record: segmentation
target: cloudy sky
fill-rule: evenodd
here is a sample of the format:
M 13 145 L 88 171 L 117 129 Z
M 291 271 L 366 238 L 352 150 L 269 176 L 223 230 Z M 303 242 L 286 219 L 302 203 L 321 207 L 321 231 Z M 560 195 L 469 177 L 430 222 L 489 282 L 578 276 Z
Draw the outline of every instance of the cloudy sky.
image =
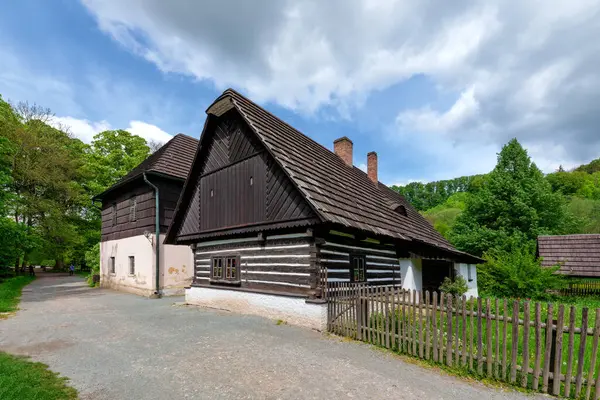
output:
M 462 175 L 487 172 L 494 166 L 497 152 L 511 137 L 517 137 L 544 171 L 549 172 L 561 165 L 571 167 L 600 156 L 600 1 L 574 0 L 395 1 L 391 0 L 168 0 L 21 0 L 4 3 L 0 19 L 0 95 L 12 101 L 28 100 L 52 109 L 60 122 L 71 127 L 71 131 L 87 141 L 98 131 L 120 127 L 147 138 L 164 141 L 179 131 L 198 138 L 204 121 L 206 107 L 227 87 L 235 88 L 330 149 L 335 138 L 345 135 L 355 141 L 354 164 L 365 164 L 367 151 L 379 152 L 380 180 L 389 184 L 450 178 Z

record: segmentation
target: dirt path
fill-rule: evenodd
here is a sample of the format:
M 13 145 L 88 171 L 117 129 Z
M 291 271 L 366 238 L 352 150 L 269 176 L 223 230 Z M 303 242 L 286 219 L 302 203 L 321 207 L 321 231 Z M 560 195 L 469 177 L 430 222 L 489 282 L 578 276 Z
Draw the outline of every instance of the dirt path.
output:
M 174 305 L 180 298 L 153 300 L 106 290 L 88 288 L 81 278 L 49 274 L 35 281 L 25 289 L 21 309 L 15 317 L 0 322 L 0 349 L 12 353 L 31 355 L 34 360 L 46 362 L 53 370 L 70 377 L 84 399 L 336 399 L 340 398 L 377 399 L 530 399 L 534 397 L 511 391 L 504 391 L 469 382 L 404 362 L 398 358 L 359 343 L 341 341 L 309 330 L 276 324 L 270 320 Z

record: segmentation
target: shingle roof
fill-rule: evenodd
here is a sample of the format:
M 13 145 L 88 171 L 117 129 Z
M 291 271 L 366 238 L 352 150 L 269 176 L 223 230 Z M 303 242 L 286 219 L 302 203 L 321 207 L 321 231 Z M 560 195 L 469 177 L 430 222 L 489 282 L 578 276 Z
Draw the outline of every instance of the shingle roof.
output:
M 198 140 L 192 137 L 182 134 L 177 134 L 171 139 L 116 183 L 102 193 L 94 198 L 102 198 L 108 193 L 127 182 L 132 180 L 140 176 L 145 172 L 152 172 L 184 180 L 186 179 L 194 159 L 195 153 L 198 146 Z
M 336 154 L 311 139 L 232 89 L 228 89 L 214 102 L 216 103 L 226 97 L 230 98 L 234 105 L 293 181 L 304 196 L 319 214 L 324 221 L 400 239 L 419 241 L 456 254 L 470 256 L 457 250 L 399 194 L 380 182 L 376 186 L 361 169 L 348 166 Z M 407 212 L 406 217 L 394 210 L 403 204 Z
M 551 236 L 538 236 L 538 254 L 542 259 L 542 266 L 553 266 L 560 264 L 560 272 L 566 274 L 576 276 L 581 276 L 600 277 L 600 234 L 579 234 L 575 235 Z

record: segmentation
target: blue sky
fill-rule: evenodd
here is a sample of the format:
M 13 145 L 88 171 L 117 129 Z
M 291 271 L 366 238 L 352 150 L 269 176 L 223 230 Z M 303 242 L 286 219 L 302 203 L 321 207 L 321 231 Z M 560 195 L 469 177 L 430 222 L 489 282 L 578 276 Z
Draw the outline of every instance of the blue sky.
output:
M 421 4 L 390 0 L 305 1 L 181 0 L 167 2 L 156 0 L 21 0 L 6 3 L 0 16 L 0 94 L 13 102 L 27 101 L 51 108 L 58 122 L 88 142 L 94 133 L 109 128 L 121 128 L 163 142 L 178 131 L 198 138 L 204 121 L 206 108 L 226 87 L 233 87 L 330 149 L 335 138 L 348 135 L 354 142 L 354 165 L 365 164 L 367 151 L 379 152 L 380 180 L 388 184 L 433 180 L 489 171 L 494 166 L 497 151 L 512 137 L 518 137 L 544 172 L 550 172 L 560 164 L 570 167 L 600 156 L 599 114 L 600 74 L 596 69 L 600 56 L 598 34 L 599 1 L 551 2 L 460 1 L 450 6 L 445 2 Z

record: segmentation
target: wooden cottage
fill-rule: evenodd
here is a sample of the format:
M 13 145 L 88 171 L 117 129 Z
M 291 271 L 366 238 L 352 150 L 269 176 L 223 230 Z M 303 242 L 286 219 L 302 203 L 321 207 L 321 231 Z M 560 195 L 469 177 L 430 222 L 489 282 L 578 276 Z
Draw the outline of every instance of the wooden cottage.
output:
M 539 236 L 537 243 L 537 254 L 542 260 L 542 265 L 547 267 L 560 265 L 559 273 L 575 277 L 584 278 L 600 278 L 600 234 L 575 234 L 573 235 Z
M 93 199 L 102 201 L 102 216 L 100 254 L 100 278 L 101 286 L 127 291 L 146 296 L 183 293 L 183 288 L 190 285 L 193 275 L 193 256 L 189 246 L 162 245 L 166 231 L 171 222 L 176 204 L 191 166 L 198 144 L 196 139 L 178 134 L 115 184 Z
M 377 153 L 368 153 L 368 174 L 354 166 L 352 160 L 353 144 L 346 136 L 336 140 L 332 152 L 233 90 L 228 89 L 207 110 L 207 117 L 193 164 L 167 235 L 166 243 L 192 246 L 195 253 L 195 271 L 192 286 L 186 290 L 186 302 L 270 316 L 322 329 L 326 308 L 322 305 L 328 281 L 367 282 L 374 284 L 393 284 L 412 289 L 437 289 L 445 276 L 460 274 L 469 279 L 470 294 L 477 295 L 475 263 L 480 259 L 455 249 L 400 195 L 377 180 Z

